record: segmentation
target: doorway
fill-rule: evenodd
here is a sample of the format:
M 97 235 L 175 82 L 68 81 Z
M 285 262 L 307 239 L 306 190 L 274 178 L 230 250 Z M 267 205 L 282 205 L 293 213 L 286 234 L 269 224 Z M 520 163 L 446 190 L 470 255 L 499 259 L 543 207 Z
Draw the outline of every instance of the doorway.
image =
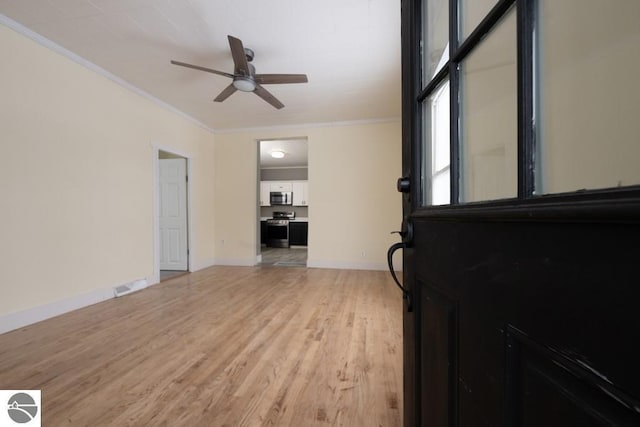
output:
M 157 250 L 159 273 L 159 280 L 164 281 L 185 274 L 189 271 L 189 253 L 188 188 L 188 161 L 186 157 L 164 150 L 158 150 L 157 186 L 158 198 L 157 204 L 158 232 L 158 246 Z
M 262 266 L 306 266 L 308 245 L 309 215 L 308 142 L 306 137 L 279 139 L 266 139 L 258 141 L 258 195 L 257 206 L 259 222 L 257 242 L 257 259 Z

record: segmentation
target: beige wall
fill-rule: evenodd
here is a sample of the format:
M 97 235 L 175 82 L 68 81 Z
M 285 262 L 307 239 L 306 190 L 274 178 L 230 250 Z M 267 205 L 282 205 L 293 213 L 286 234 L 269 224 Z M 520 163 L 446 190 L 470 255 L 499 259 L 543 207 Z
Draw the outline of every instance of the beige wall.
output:
M 401 131 L 399 122 L 365 124 L 242 132 L 216 135 L 216 255 L 218 263 L 251 264 L 256 262 L 257 233 L 256 218 L 257 192 L 257 140 L 270 138 L 309 137 L 309 182 L 310 204 L 308 209 L 309 227 L 308 266 L 347 268 L 384 268 L 387 249 L 396 239 L 388 233 L 399 228 L 401 221 L 401 198 L 395 189 L 395 182 L 401 171 Z
M 310 147 L 310 193 L 314 199 L 309 210 L 310 232 L 309 265 L 321 267 L 362 268 L 384 268 L 386 248 L 398 238 L 388 233 L 401 223 L 401 199 L 394 186 L 401 169 L 401 134 L 399 122 L 277 129 L 216 135 L 64 57 L 0 25 L 0 49 L 5 55 L 0 64 L 0 122 L 2 149 L 0 164 L 1 213 L 0 282 L 0 330 L 7 330 L 8 318 L 28 321 L 34 310 L 44 317 L 109 297 L 112 287 L 144 278 L 154 281 L 154 155 L 157 149 L 177 152 L 190 158 L 191 258 L 194 269 L 217 263 L 254 264 L 257 256 L 257 228 L 258 138 L 308 136 Z
M 195 267 L 211 263 L 214 256 L 213 134 L 46 48 L 0 25 L 0 51 L 4 53 L 0 66 L 0 135 L 2 147 L 0 159 L 0 191 L 1 196 L 0 247 L 0 316 L 108 289 L 137 279 L 153 277 L 154 232 L 153 227 L 153 144 L 191 156 L 192 257 Z

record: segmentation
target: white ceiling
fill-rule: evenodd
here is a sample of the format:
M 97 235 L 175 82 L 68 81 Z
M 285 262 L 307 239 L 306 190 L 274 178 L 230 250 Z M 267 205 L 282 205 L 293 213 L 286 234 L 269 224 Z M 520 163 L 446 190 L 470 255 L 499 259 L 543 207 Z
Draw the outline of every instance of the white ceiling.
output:
M 262 169 L 271 168 L 300 167 L 308 167 L 308 143 L 306 138 L 299 139 L 271 140 L 264 140 L 260 141 L 260 165 Z M 272 158 L 271 152 L 276 150 L 285 152 L 284 158 L 278 159 Z
M 210 128 L 217 130 L 352 121 L 388 120 L 400 117 L 400 0 L 269 0 L 12 0 L 0 0 L 0 13 L 183 112 Z M 310 81 L 305 84 L 265 85 L 286 107 L 277 110 L 252 93 L 237 92 L 221 104 L 211 101 L 232 81 L 226 77 L 172 65 L 168 61 L 175 60 L 233 73 L 233 64 L 226 35 L 238 37 L 256 53 L 253 62 L 257 73 L 306 73 Z

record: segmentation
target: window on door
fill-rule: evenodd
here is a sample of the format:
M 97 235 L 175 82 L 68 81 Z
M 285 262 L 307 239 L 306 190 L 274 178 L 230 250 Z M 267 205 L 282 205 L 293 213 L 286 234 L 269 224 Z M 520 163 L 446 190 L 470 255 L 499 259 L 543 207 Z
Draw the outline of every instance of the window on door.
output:
M 420 86 L 416 88 L 417 113 L 421 118 L 421 206 L 499 204 L 505 201 L 534 202 L 542 197 L 597 197 L 601 189 L 620 188 L 635 192 L 640 184 L 640 141 L 636 127 L 640 86 L 636 81 L 640 71 L 640 2 L 628 0 L 599 1 L 595 0 L 417 0 L 421 5 L 420 39 L 415 42 L 421 58 Z
M 539 50 L 539 101 L 538 138 L 540 142 L 540 177 L 536 194 L 544 194 L 627 186 L 640 184 L 640 138 L 638 130 L 638 118 L 640 94 L 640 0 L 624 0 L 598 1 L 592 0 L 538 0 L 537 27 Z
M 425 180 L 423 187 L 425 192 L 424 197 L 430 205 L 444 205 L 450 203 L 450 100 L 449 81 L 445 81 L 438 88 L 426 101 L 424 122 L 429 125 L 424 126 L 424 131 L 428 133 L 423 137 L 428 147 L 425 151 L 425 156 L 423 176 Z

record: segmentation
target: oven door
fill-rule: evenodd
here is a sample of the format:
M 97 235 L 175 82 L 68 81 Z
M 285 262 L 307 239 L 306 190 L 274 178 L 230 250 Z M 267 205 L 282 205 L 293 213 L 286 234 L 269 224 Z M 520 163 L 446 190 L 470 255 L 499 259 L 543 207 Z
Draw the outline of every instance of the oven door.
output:
M 267 220 L 267 247 L 289 248 L 289 220 Z

